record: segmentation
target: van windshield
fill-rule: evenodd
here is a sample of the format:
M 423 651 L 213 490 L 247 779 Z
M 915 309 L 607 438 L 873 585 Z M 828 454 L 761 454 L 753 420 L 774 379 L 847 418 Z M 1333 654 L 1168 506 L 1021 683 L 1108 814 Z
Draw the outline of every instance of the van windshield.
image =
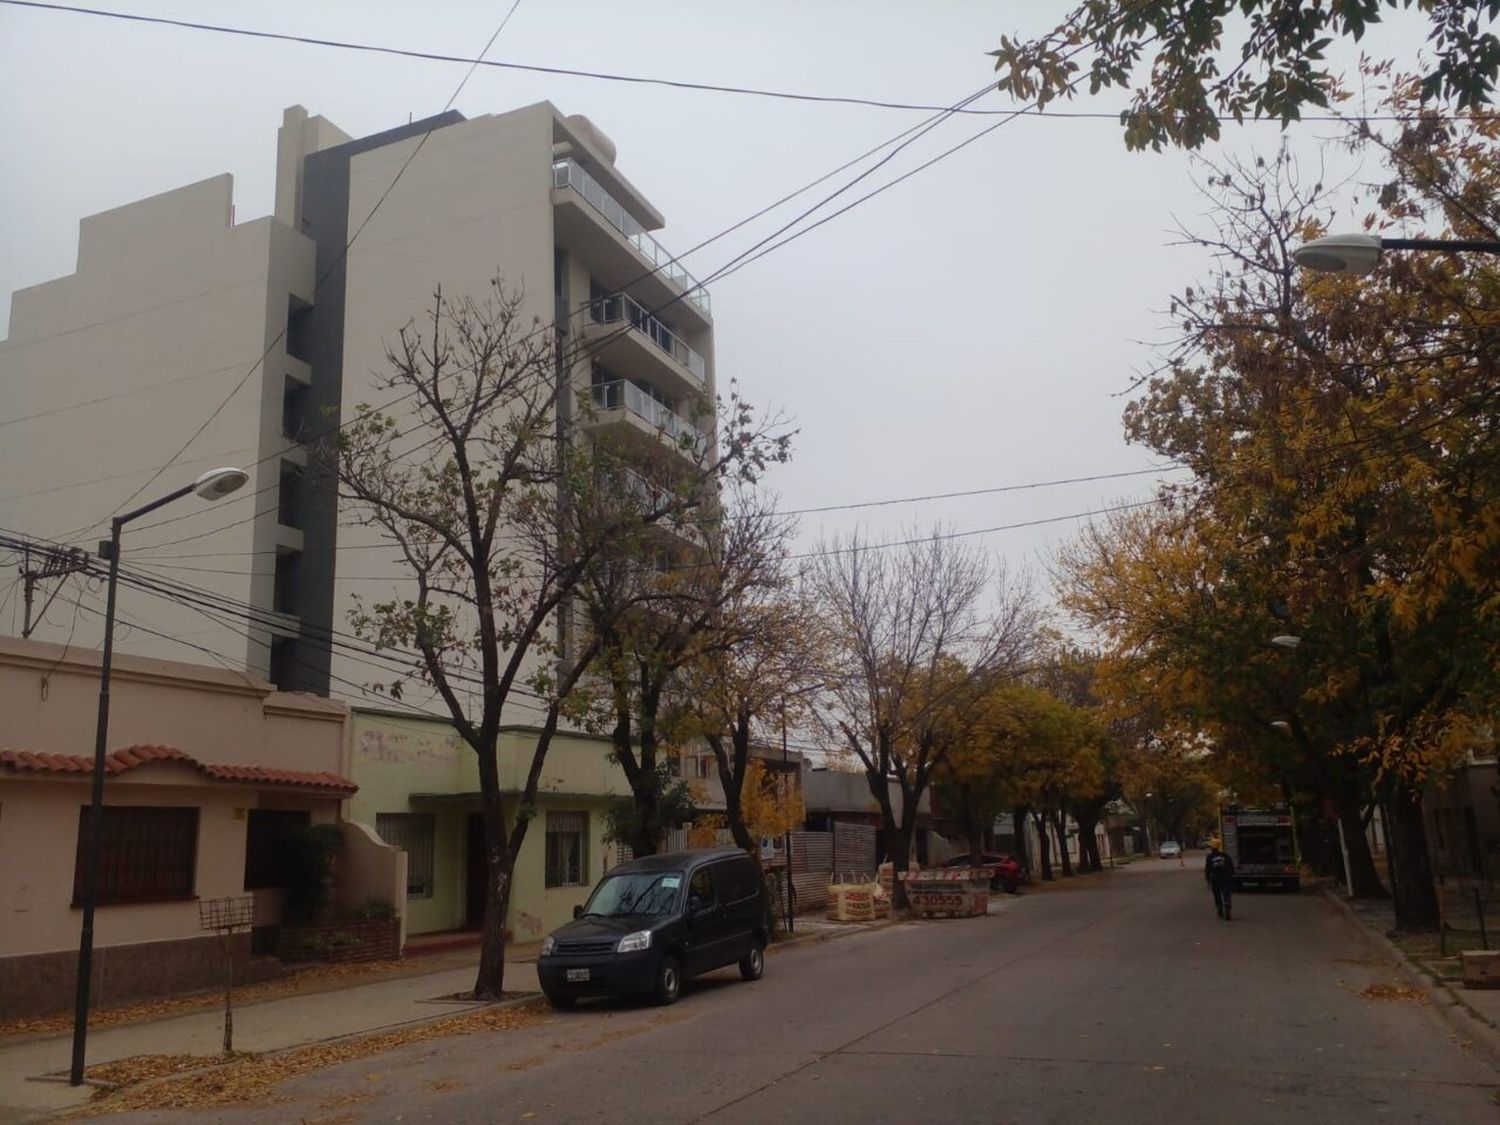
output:
M 592 894 L 584 909 L 584 915 L 605 916 L 620 916 L 624 915 L 657 917 L 672 913 L 676 905 L 684 878 L 681 872 L 654 873 L 607 875 Z

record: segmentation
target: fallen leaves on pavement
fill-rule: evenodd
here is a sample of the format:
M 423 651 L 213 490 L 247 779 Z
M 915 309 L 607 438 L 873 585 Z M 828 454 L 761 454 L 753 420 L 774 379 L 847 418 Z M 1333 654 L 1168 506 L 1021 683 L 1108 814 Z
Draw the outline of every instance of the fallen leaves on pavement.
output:
M 95 1065 L 86 1070 L 87 1077 L 117 1087 L 129 1086 L 156 1079 L 222 1064 L 224 1058 L 217 1056 L 173 1055 L 134 1056 L 133 1057 Z M 95 1096 L 104 1096 L 108 1091 L 98 1091 Z
M 1360 995 L 1370 1000 L 1384 1000 L 1405 1001 L 1426 1004 L 1430 999 L 1425 989 L 1380 983 L 1373 983 L 1361 990 Z
M 238 1055 L 228 1061 L 213 1057 L 201 1058 L 199 1070 L 154 1082 L 149 1079 L 176 1072 L 185 1056 L 143 1056 L 89 1069 L 89 1077 L 107 1077 L 99 1071 L 113 1067 L 116 1075 L 140 1074 L 133 1081 L 146 1083 L 112 1092 L 101 1091 L 95 1114 L 147 1109 L 192 1108 L 266 1101 L 281 1083 L 323 1068 L 376 1055 L 416 1042 L 479 1032 L 514 1030 L 536 1024 L 547 1017 L 547 1009 L 540 1003 L 509 1007 L 491 1007 L 444 1018 L 424 1024 L 371 1035 L 306 1046 L 271 1055 Z

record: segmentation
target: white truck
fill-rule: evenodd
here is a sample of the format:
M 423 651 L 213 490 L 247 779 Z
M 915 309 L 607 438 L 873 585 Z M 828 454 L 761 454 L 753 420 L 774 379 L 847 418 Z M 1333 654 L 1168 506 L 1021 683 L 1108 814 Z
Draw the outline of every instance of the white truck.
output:
M 1224 850 L 1234 864 L 1234 887 L 1250 885 L 1272 885 L 1294 890 L 1300 889 L 1300 866 L 1293 816 L 1285 806 L 1267 807 L 1224 806 L 1220 811 L 1221 838 Z

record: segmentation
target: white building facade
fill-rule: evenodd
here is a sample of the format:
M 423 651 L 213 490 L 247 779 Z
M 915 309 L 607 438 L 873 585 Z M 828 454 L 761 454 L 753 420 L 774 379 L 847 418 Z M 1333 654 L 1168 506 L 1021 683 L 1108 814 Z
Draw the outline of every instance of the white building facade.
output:
M 321 448 L 358 403 L 380 404 L 387 349 L 401 328 L 431 310 L 432 294 L 485 296 L 497 278 L 559 342 L 559 374 L 589 408 L 587 425 L 713 441 L 712 323 L 707 296 L 651 235 L 665 220 L 616 167 L 614 145 L 587 120 L 542 104 L 466 120 L 456 111 L 357 140 L 298 106 L 287 109 L 278 139 L 275 209 L 273 215 L 236 223 L 231 176 L 219 176 L 82 220 L 76 273 L 14 294 L 8 337 L 0 343 L 0 420 L 13 420 L 0 444 L 0 535 L 93 549 L 112 514 L 151 500 L 215 465 L 239 465 L 251 474 L 242 491 L 212 506 L 187 500 L 130 524 L 125 532 L 117 643 L 123 652 L 180 660 L 215 659 L 269 679 L 280 688 L 360 699 L 382 674 L 351 642 L 348 616 L 356 596 L 378 601 L 411 594 L 395 551 L 341 510 Z M 97 647 L 102 635 L 103 591 L 75 575 L 39 583 L 38 606 L 60 581 L 64 589 L 32 626 L 37 640 Z M 167 579 L 179 587 L 173 598 L 140 587 Z M 181 583 L 202 591 L 184 605 Z

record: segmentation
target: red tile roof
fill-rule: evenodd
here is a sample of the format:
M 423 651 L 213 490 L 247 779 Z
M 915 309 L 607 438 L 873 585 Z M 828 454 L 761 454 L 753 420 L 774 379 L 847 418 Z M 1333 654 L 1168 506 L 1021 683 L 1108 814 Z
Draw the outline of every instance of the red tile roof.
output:
M 106 775 L 116 775 L 151 762 L 176 762 L 184 764 L 215 780 L 330 790 L 352 795 L 359 787 L 348 779 L 332 773 L 286 770 L 260 766 L 201 762 L 181 750 L 162 745 L 134 745 L 110 753 L 106 759 Z M 14 750 L 0 750 L 0 765 L 11 770 L 55 774 L 93 774 L 92 757 Z

